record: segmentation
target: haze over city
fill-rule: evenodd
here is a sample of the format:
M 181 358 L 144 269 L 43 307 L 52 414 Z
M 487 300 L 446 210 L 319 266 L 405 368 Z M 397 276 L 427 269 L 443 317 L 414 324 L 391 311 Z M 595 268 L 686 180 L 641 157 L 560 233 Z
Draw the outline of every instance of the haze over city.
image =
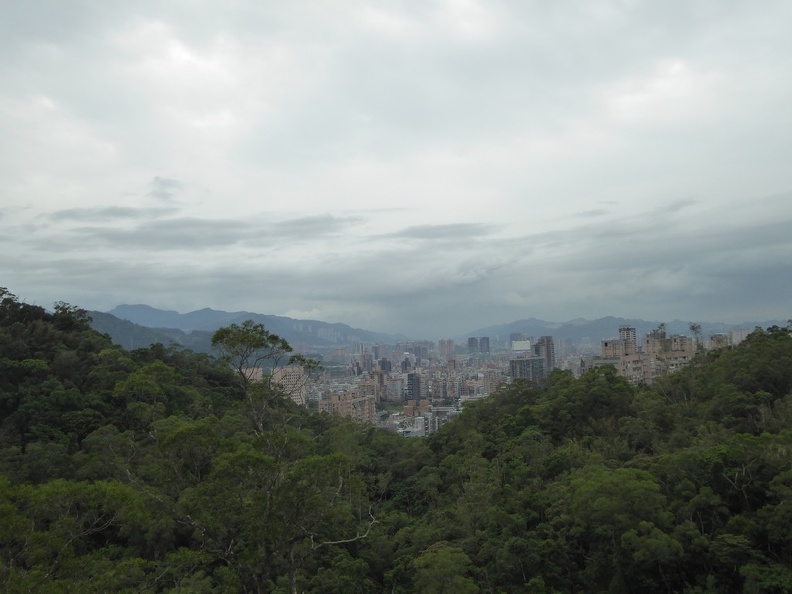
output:
M 260 312 L 433 338 L 527 317 L 561 321 L 614 315 L 652 320 L 742 321 L 789 318 L 792 289 L 792 96 L 790 2 L 742 3 L 615 1 L 531 3 L 458 1 L 374 4 L 339 1 L 266 3 L 243 0 L 228 6 L 167 1 L 116 4 L 26 2 L 7 5 L 0 28 L 0 248 L 0 283 L 24 300 L 46 306 L 61 300 L 102 312 L 126 302 L 185 312 L 205 307 Z

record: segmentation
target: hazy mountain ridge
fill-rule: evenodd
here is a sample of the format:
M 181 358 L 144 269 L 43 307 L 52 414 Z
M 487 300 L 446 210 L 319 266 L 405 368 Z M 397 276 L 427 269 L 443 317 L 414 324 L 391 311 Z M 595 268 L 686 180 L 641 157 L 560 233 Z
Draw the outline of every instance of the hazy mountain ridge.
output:
M 200 352 L 211 352 L 211 334 L 218 328 L 250 319 L 257 323 L 261 323 L 271 332 L 285 338 L 293 347 L 322 347 L 345 346 L 360 342 L 377 343 L 394 343 L 406 340 L 405 336 L 373 332 L 338 323 L 331 323 L 315 320 L 303 320 L 245 311 L 230 312 L 208 308 L 182 314 L 175 311 L 161 310 L 144 304 L 128 305 L 120 305 L 108 312 L 90 312 L 96 329 L 111 335 L 116 343 L 126 346 L 128 342 L 150 336 L 165 344 L 175 343 Z M 113 322 L 107 316 L 134 326 Z M 149 333 L 141 329 L 148 329 Z
M 532 336 L 552 335 L 557 341 L 570 340 L 577 342 L 586 339 L 596 342 L 609 338 L 617 337 L 619 326 L 627 325 L 635 328 L 639 338 L 659 326 L 662 322 L 608 316 L 593 320 L 578 318 L 567 322 L 561 323 L 530 318 L 478 329 L 463 336 L 489 336 L 493 344 L 506 343 L 512 333 L 521 333 Z M 712 334 L 723 333 L 743 329 L 751 331 L 757 327 L 785 326 L 787 321 L 772 320 L 760 322 L 753 321 L 736 324 L 713 322 L 700 322 L 702 333 L 705 338 Z M 671 334 L 690 335 L 690 321 L 673 320 L 666 323 L 666 331 Z
M 179 329 L 151 327 L 140 325 L 104 312 L 90 311 L 91 323 L 92 328 L 111 337 L 114 343 L 130 350 L 146 348 L 152 344 L 159 343 L 168 346 L 172 344 L 197 352 L 212 354 L 216 353 L 211 345 L 211 332 L 205 331 L 199 331 L 185 332 Z
M 186 313 L 159 309 L 143 304 L 122 304 L 108 312 L 90 312 L 94 328 L 111 336 L 114 342 L 129 349 L 142 348 L 157 342 L 167 345 L 174 344 L 198 352 L 212 353 L 211 336 L 217 328 L 250 319 L 263 324 L 270 331 L 284 338 L 297 349 L 304 349 L 349 346 L 359 342 L 395 344 L 410 339 L 403 335 L 392 335 L 353 328 L 345 324 L 299 319 L 244 311 L 230 312 L 205 308 Z M 617 336 L 620 324 L 635 327 L 639 338 L 658 326 L 661 322 L 608 316 L 593 320 L 578 318 L 565 322 L 559 322 L 528 318 L 478 329 L 454 338 L 461 344 L 470 336 L 490 336 L 493 345 L 507 345 L 511 334 L 522 333 L 532 336 L 552 335 L 557 342 L 570 340 L 576 343 L 587 339 L 595 345 L 601 340 Z M 712 334 L 741 329 L 752 330 L 756 327 L 785 326 L 787 321 L 772 320 L 761 322 L 747 322 L 740 324 L 714 323 L 701 323 L 704 338 Z M 674 320 L 666 323 L 668 333 L 690 334 L 690 321 Z
M 153 328 L 171 328 L 180 330 L 184 332 L 191 332 L 196 330 L 213 331 L 223 326 L 234 322 L 240 319 L 248 319 L 259 314 L 244 311 L 230 312 L 205 308 L 182 314 L 176 311 L 158 309 L 145 304 L 123 304 L 114 308 L 107 313 L 120 319 L 129 321 L 142 326 Z

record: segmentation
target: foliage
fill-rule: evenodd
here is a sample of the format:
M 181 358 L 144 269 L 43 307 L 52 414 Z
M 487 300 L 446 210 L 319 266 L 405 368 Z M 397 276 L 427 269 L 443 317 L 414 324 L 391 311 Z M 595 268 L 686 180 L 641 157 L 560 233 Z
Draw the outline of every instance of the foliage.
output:
M 253 322 L 230 326 L 215 335 L 221 358 L 155 345 L 129 352 L 89 328 L 85 311 L 59 302 L 52 312 L 21 302 L 5 289 L 0 290 L 0 592 L 360 592 L 489 592 L 792 592 L 792 338 L 789 328 L 757 329 L 740 347 L 699 354 L 691 366 L 648 387 L 633 388 L 607 366 L 578 377 L 555 371 L 543 387 L 518 382 L 473 405 L 427 440 L 407 440 L 382 430 L 299 408 L 275 384 L 251 382 L 245 370 L 289 360 L 291 347 Z

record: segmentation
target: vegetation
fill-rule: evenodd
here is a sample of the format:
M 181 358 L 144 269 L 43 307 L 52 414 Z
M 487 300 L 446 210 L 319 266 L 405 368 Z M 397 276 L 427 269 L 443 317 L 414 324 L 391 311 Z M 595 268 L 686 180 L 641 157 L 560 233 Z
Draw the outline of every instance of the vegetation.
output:
M 428 440 L 408 440 L 375 428 L 300 409 L 265 384 L 251 407 L 252 386 L 227 361 L 158 345 L 127 352 L 90 328 L 85 311 L 60 303 L 49 313 L 0 289 L 0 592 L 366 593 L 669 592 L 792 592 L 792 329 L 758 329 L 738 348 L 701 354 L 691 366 L 648 387 L 634 388 L 607 367 L 578 378 L 556 371 L 544 387 L 519 382 L 474 405 Z M 288 353 L 288 346 L 267 335 L 269 343 Z M 236 334 L 217 335 L 233 347 Z

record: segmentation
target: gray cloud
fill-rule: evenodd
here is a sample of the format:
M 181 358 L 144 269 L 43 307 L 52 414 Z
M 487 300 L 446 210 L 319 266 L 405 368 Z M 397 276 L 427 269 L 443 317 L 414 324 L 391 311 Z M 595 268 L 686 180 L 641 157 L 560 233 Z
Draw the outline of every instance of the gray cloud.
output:
M 612 314 L 651 318 L 788 317 L 790 190 L 787 159 L 792 150 L 789 18 L 792 8 L 782 0 L 762 4 L 666 2 L 433 2 L 383 5 L 237 2 L 234 6 L 197 11 L 184 3 L 144 1 L 132 4 L 16 3 L 0 22 L 2 92 L 0 96 L 0 193 L 4 281 L 16 294 L 45 302 L 63 299 L 96 309 L 135 300 L 182 311 L 207 306 L 300 315 L 431 336 L 528 316 L 562 319 Z
M 421 239 L 432 240 L 446 240 L 471 239 L 490 235 L 497 229 L 493 226 L 477 223 L 461 223 L 457 224 L 443 224 L 412 226 L 390 234 L 385 235 L 388 237 Z
M 322 215 L 303 217 L 282 221 L 270 226 L 268 233 L 285 238 L 297 238 L 322 237 L 339 233 L 350 227 L 361 223 L 365 219 L 355 216 L 337 217 L 327 214 Z
M 708 304 L 714 303 L 735 322 L 752 302 L 768 315 L 784 305 L 791 282 L 787 263 L 792 241 L 787 231 L 792 218 L 741 228 L 737 220 L 721 227 L 689 232 L 674 225 L 680 211 L 671 210 L 653 218 L 606 221 L 514 238 L 492 238 L 467 250 L 422 249 L 417 246 L 388 248 L 387 238 L 349 256 L 324 249 L 313 263 L 281 265 L 273 255 L 290 244 L 282 236 L 268 246 L 254 243 L 251 254 L 230 259 L 200 259 L 187 263 L 162 257 L 160 250 L 190 250 L 207 255 L 222 245 L 245 241 L 261 231 L 255 221 L 158 220 L 143 236 L 91 228 L 107 246 L 136 247 L 137 262 L 122 263 L 116 255 L 87 248 L 91 258 L 55 258 L 35 265 L 36 279 L 30 279 L 30 260 L 16 269 L 14 274 L 26 274 L 32 286 L 45 285 L 65 276 L 94 288 L 88 297 L 96 300 L 98 292 L 118 300 L 156 301 L 146 296 L 169 295 L 169 307 L 198 308 L 218 300 L 229 304 L 225 308 L 298 314 L 325 312 L 321 318 L 389 330 L 406 329 L 412 334 L 431 337 L 459 333 L 460 320 L 469 320 L 472 327 L 538 314 L 548 318 L 569 319 L 568 311 L 587 311 L 588 315 L 638 315 L 648 307 L 658 319 L 673 319 L 681 308 L 690 319 L 712 320 Z M 319 231 L 356 224 L 356 220 L 312 217 L 303 222 Z M 486 228 L 451 227 L 449 236 L 488 233 Z M 444 323 L 439 320 L 449 309 L 454 315 Z M 290 227 L 297 235 L 301 225 L 293 219 Z M 229 300 L 228 287 L 242 297 Z M 267 257 L 261 249 L 275 250 Z
M 609 211 L 602 209 L 594 209 L 578 212 L 577 215 L 582 218 L 594 218 L 603 216 L 609 213 Z
M 117 220 L 127 220 L 150 219 L 157 218 L 175 213 L 177 209 L 171 208 L 144 208 L 113 206 L 93 209 L 91 208 L 73 208 L 56 211 L 48 215 L 48 218 L 53 221 L 76 221 L 109 222 Z
M 171 201 L 178 192 L 182 189 L 182 185 L 178 180 L 157 176 L 155 176 L 149 185 L 151 189 L 147 194 L 148 196 L 160 199 L 164 201 Z
M 686 209 L 696 204 L 696 201 L 691 199 L 683 199 L 679 200 L 675 200 L 667 204 L 658 205 L 654 210 L 654 214 L 661 215 L 659 214 L 676 213 Z
M 130 229 L 123 229 L 107 227 L 81 227 L 74 229 L 74 235 L 79 236 L 85 241 L 118 248 L 129 247 L 142 247 L 148 250 L 160 250 L 179 249 L 203 251 L 223 246 L 232 246 L 253 233 L 251 225 L 235 221 L 209 220 L 182 218 L 156 221 Z
M 325 241 L 364 221 L 358 217 L 336 217 L 329 215 L 274 221 L 264 221 L 257 217 L 245 219 L 201 219 L 189 217 L 153 218 L 173 211 L 169 209 L 143 209 L 108 208 L 104 209 L 72 209 L 53 213 L 46 218 L 56 222 L 68 221 L 79 222 L 128 222 L 133 224 L 124 226 L 110 225 L 83 225 L 57 231 L 47 228 L 46 233 L 29 235 L 25 240 L 30 249 L 40 251 L 69 252 L 77 246 L 82 249 L 97 249 L 121 251 L 128 248 L 150 252 L 157 250 L 197 252 L 242 246 L 253 249 L 271 248 Z M 137 221 L 151 218 L 143 224 Z

